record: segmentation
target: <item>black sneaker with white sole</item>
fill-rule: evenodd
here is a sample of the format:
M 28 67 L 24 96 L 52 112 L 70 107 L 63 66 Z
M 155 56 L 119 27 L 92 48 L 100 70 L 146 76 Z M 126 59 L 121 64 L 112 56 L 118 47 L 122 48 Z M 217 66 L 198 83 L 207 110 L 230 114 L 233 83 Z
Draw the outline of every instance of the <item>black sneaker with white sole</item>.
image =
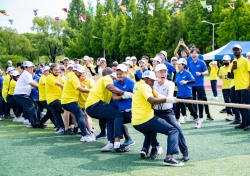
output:
M 171 166 L 178 167 L 184 166 L 184 163 L 176 161 L 174 158 L 166 157 L 163 162 L 163 165 L 167 166 Z
M 146 148 L 142 148 L 142 150 L 140 152 L 140 157 L 143 158 L 147 158 L 148 156 L 148 150 Z
M 124 152 L 128 152 L 131 150 L 128 148 L 126 148 L 122 146 L 118 147 L 120 148 L 113 148 L 111 151 L 114 153 L 120 153 Z

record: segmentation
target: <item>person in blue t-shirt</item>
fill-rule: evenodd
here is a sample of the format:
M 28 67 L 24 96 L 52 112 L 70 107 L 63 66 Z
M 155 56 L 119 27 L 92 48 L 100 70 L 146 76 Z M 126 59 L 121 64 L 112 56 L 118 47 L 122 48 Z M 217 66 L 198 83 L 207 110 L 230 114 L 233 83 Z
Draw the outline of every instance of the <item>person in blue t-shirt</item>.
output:
M 176 70 L 173 65 L 170 64 L 167 60 L 167 52 L 165 51 L 159 51 L 161 52 L 157 55 L 162 59 L 162 62 L 161 63 L 166 65 L 168 72 L 168 79 L 171 80 L 172 80 L 172 74 L 175 74 L 176 72 Z
M 42 70 L 43 66 L 40 62 L 37 66 L 37 70 L 35 72 L 36 75 L 40 77 L 41 77 L 42 73 Z
M 146 62 L 143 60 L 139 60 L 138 62 L 140 69 L 136 71 L 135 75 L 135 79 L 137 82 L 141 80 L 142 78 L 142 73 L 146 71 L 147 70 L 148 70 L 146 67 Z
M 187 63 L 189 70 L 192 74 L 196 81 L 194 84 L 191 84 L 192 88 L 193 98 L 195 100 L 202 100 L 207 101 L 207 99 L 204 86 L 204 75 L 208 74 L 208 70 L 206 65 L 205 62 L 199 59 L 198 58 L 198 50 L 196 49 L 192 49 L 194 50 L 191 50 L 192 61 L 188 63 Z M 200 129 L 203 121 L 203 106 L 201 103 L 199 106 L 198 104 L 199 110 L 199 119 L 197 122 L 195 127 Z M 208 105 L 205 105 L 205 110 L 207 115 L 207 119 L 209 120 L 213 120 L 213 119 L 210 114 Z M 195 105 L 195 110 L 197 110 L 197 105 Z
M 178 71 L 175 78 L 175 82 L 177 86 L 178 90 L 177 94 L 177 98 L 184 99 L 188 99 L 192 100 L 193 98 L 192 92 L 192 88 L 191 84 L 196 82 L 195 81 L 195 80 L 191 73 L 192 72 L 187 71 L 186 68 L 187 63 L 186 59 L 182 58 L 181 58 L 176 62 L 178 65 L 179 73 Z M 189 110 L 192 117 L 194 117 L 194 119 L 198 119 L 198 117 L 197 113 L 194 108 L 192 104 L 187 103 L 187 104 L 179 102 L 179 103 L 176 104 L 176 109 L 175 111 L 176 119 L 179 119 L 181 107 L 185 107 L 185 105 L 187 106 Z

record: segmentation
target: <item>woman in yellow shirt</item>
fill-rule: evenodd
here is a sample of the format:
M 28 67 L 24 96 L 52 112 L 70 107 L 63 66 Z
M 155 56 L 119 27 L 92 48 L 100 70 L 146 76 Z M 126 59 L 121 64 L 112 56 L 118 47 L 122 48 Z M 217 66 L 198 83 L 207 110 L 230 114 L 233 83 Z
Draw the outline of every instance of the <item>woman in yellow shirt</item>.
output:
M 214 96 L 210 99 L 217 100 L 218 100 L 217 85 L 218 73 L 219 67 L 218 69 L 217 61 L 213 61 L 209 63 L 210 69 L 210 79 L 213 95 Z

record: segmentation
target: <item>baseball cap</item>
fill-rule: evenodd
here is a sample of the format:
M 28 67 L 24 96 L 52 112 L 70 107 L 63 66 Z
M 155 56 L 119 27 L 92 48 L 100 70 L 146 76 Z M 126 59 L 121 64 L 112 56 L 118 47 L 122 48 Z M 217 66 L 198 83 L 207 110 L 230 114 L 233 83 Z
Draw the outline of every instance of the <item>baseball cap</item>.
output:
M 242 48 L 239 44 L 235 44 L 232 49 L 237 48 L 242 50 Z
M 228 55 L 224 55 L 222 60 L 225 61 L 223 60 L 227 61 L 230 61 L 231 59 L 232 58 Z
M 124 63 L 129 65 L 132 66 L 133 66 L 133 62 L 130 60 L 128 60 Z
M 50 67 L 49 66 L 45 66 L 42 68 L 42 72 L 49 70 L 50 70 Z
M 132 55 L 131 60 L 137 60 L 137 59 L 134 55 L 133 57 Z
M 159 56 L 156 56 L 150 60 L 152 61 L 156 61 L 160 63 L 161 63 L 161 58 Z
M 11 77 L 12 76 L 17 76 L 21 74 L 16 70 L 14 70 L 10 72 Z
M 118 66 L 118 62 L 116 61 L 115 61 L 111 64 L 117 64 Z
M 163 54 L 166 58 L 167 56 L 167 52 L 163 50 L 159 52 L 161 53 L 159 54 Z
M 89 60 L 90 60 L 90 57 L 88 56 L 84 56 L 83 59 L 84 61 Z
M 71 67 L 74 67 L 74 64 L 68 64 L 66 68 L 67 69 Z
M 187 64 L 187 60 L 183 58 L 181 58 L 175 63 L 180 64 L 188 65 Z
M 250 52 L 249 51 L 246 55 L 246 56 L 250 56 Z
M 75 61 L 71 60 L 70 59 L 69 64 L 74 64 L 74 62 Z
M 100 61 L 105 61 L 106 63 L 106 59 L 104 58 L 100 58 Z
M 74 61 L 79 61 L 79 59 L 78 58 L 74 58 Z
M 138 63 L 143 62 L 145 64 L 147 63 L 143 60 L 139 60 Z
M 11 64 L 12 64 L 12 61 L 10 60 L 6 63 Z
M 142 74 L 142 78 L 149 78 L 156 81 L 157 80 L 158 80 L 156 77 L 154 72 L 152 71 L 148 71 L 150 70 L 146 71 Z
M 155 71 L 156 72 L 157 72 L 161 70 L 167 70 L 167 68 L 165 64 L 158 64 L 157 66 L 156 64 Z
M 79 73 L 84 73 L 85 71 L 85 70 L 82 65 L 78 64 L 76 64 L 73 66 L 73 70 L 76 71 L 81 72 Z
M 175 60 L 176 62 L 178 60 L 177 57 L 173 57 L 172 56 L 171 61 Z
M 130 60 L 132 60 L 131 57 L 129 57 L 129 56 L 125 58 L 125 61 Z
M 9 72 L 15 70 L 15 68 L 13 67 L 8 67 L 6 71 L 7 74 Z
M 62 60 L 67 61 L 69 61 L 69 59 L 70 58 L 66 57 Z
M 34 67 L 33 63 L 29 61 L 25 61 L 23 64 L 24 67 Z
M 120 70 L 124 72 L 127 72 L 127 66 L 123 64 L 119 64 L 116 69 L 116 70 Z

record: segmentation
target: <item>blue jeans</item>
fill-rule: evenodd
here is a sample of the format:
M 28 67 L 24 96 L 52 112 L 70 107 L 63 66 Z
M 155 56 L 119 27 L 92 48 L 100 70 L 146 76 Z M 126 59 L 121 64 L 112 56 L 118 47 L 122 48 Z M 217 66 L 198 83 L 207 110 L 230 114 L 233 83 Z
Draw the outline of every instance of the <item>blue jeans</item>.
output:
M 121 112 L 113 107 L 113 106 L 102 101 L 100 101 L 92 105 L 87 108 L 86 109 L 87 114 L 93 118 L 99 119 L 103 119 L 107 120 L 107 134 L 113 136 L 113 138 L 118 138 L 122 139 L 123 137 L 123 117 Z
M 166 122 L 167 121 L 156 116 L 153 117 L 153 118 L 146 122 L 142 124 L 138 125 L 134 125 L 134 128 L 144 134 L 144 135 L 147 134 L 154 133 L 152 134 L 161 133 L 167 135 L 168 135 L 167 144 L 167 155 L 179 154 L 178 148 L 179 138 L 179 133 L 177 129 L 172 125 Z
M 226 103 L 230 103 L 231 102 L 230 93 L 230 89 L 222 89 L 223 96 L 225 104 Z M 228 114 L 232 115 L 232 111 L 230 107 L 226 107 L 227 114 Z
M 62 104 L 61 106 L 61 102 L 60 100 L 56 100 L 54 101 L 49 104 L 48 105 L 48 109 L 50 110 L 54 117 L 56 126 L 58 127 L 56 128 L 64 128 L 64 125 L 61 114 L 63 113 Z
M 82 110 L 78 104 L 77 102 L 73 102 L 66 104 L 62 104 L 62 107 L 66 110 L 74 114 L 76 118 L 78 125 L 79 129 L 80 128 L 82 136 L 84 136 L 88 135 L 88 132 L 86 130 L 86 124 L 84 114 Z
M 14 95 L 14 98 L 18 104 L 22 106 L 24 111 L 26 112 L 25 115 L 26 117 L 27 115 L 30 122 L 33 127 L 37 125 L 38 119 L 37 114 L 38 108 L 36 104 L 32 98 L 25 94 L 16 94 L 18 95 Z
M 237 103 L 235 90 L 235 86 L 234 86 L 232 88 L 231 86 L 230 92 L 230 96 L 232 104 L 233 103 Z M 232 108 L 233 113 L 235 116 L 235 120 L 241 121 L 240 115 L 240 111 L 239 108 Z
M 213 94 L 214 97 L 217 97 L 218 96 L 217 89 L 217 80 L 210 80 Z
M 248 90 L 244 89 L 242 90 L 235 90 L 236 97 L 237 103 L 242 104 L 249 104 L 249 94 Z M 250 125 L 250 118 L 249 113 L 250 115 L 249 111 L 250 111 L 249 109 L 246 109 L 240 108 L 240 113 L 242 117 L 242 125 L 246 126 Z

